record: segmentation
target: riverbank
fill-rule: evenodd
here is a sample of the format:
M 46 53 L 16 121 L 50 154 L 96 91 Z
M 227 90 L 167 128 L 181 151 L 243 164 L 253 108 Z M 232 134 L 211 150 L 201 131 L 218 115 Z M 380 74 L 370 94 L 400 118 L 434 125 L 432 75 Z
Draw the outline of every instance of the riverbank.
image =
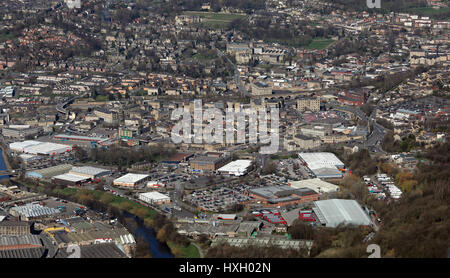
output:
M 6 152 L 4 146 L 0 145 L 0 147 L 2 154 L 3 160 L 5 164 L 6 168 L 6 170 L 12 170 L 12 168 L 8 160 L 8 156 L 6 155 L 7 151 Z
M 188 257 L 201 257 L 200 253 L 191 241 L 186 247 L 179 241 L 180 237 L 178 234 L 167 234 L 168 238 L 160 242 L 155 238 L 160 229 L 164 229 L 170 221 L 151 208 L 144 206 L 134 201 L 121 197 L 113 195 L 107 192 L 95 190 L 91 190 L 79 188 L 67 187 L 63 189 L 59 188 L 52 184 L 40 181 L 41 182 L 22 180 L 18 180 L 14 178 L 13 182 L 32 189 L 36 191 L 44 193 L 48 195 L 73 201 L 84 205 L 95 210 L 106 211 L 111 212 L 117 216 L 125 212 L 140 220 L 140 230 L 145 230 L 143 235 L 146 239 L 150 246 L 154 255 L 162 255 L 159 257 L 173 257 L 174 252 L 179 257 L 185 258 Z M 166 244 L 170 251 L 161 249 L 157 251 L 162 245 Z M 169 246 L 168 241 L 171 241 Z

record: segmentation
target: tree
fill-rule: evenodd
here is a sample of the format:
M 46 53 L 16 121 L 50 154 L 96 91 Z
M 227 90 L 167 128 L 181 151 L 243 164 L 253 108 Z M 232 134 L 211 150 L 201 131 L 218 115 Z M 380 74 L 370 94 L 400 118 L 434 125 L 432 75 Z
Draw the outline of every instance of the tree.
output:
M 291 234 L 292 238 L 295 239 L 304 239 L 309 240 L 313 239 L 313 230 L 312 226 L 308 223 L 302 222 L 301 220 L 297 219 L 296 219 L 292 225 L 288 230 L 288 233 Z
M 164 227 L 160 229 L 157 233 L 157 237 L 158 241 L 162 242 L 166 242 L 168 238 L 167 231 L 166 233 L 165 227 L 167 226 L 164 226 Z
M 109 194 L 106 193 L 105 195 L 104 193 L 100 199 L 101 202 L 105 204 L 110 204 L 113 200 L 113 196 Z
M 123 211 L 128 211 L 128 212 L 130 211 L 132 207 L 130 203 L 125 201 L 121 203 L 120 202 L 119 208 Z

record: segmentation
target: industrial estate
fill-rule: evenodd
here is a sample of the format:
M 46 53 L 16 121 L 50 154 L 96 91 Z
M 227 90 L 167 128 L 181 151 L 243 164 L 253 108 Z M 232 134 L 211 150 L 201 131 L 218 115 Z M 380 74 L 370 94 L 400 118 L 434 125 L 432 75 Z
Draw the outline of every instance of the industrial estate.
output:
M 382 1 L 381 9 L 367 7 L 365 0 L 238 0 L 217 1 L 91 0 L 49 0 L 27 1 L 3 0 L 0 9 L 0 258 L 290 258 L 369 257 L 368 246 L 378 246 L 381 257 L 446 257 L 449 246 L 449 116 L 450 22 L 448 1 Z M 229 110 L 243 117 L 229 119 Z

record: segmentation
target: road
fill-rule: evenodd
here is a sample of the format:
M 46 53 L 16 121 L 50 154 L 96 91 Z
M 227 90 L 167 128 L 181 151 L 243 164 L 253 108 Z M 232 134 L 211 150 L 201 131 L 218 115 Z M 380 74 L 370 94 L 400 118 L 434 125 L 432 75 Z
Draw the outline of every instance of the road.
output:
M 245 96 L 249 95 L 248 94 L 248 93 L 240 79 L 240 73 L 237 67 L 222 51 L 215 47 L 215 43 L 213 42 L 211 42 L 211 47 L 217 51 L 219 57 L 225 57 L 229 63 L 233 65 L 234 69 L 234 80 L 240 93 Z
M 367 148 L 372 151 L 381 153 L 385 153 L 381 147 L 381 142 L 387 132 L 384 127 L 375 122 L 375 112 L 378 106 L 378 104 L 374 109 L 370 116 L 368 117 L 357 107 L 342 105 L 339 103 L 331 103 L 336 110 L 340 110 L 347 111 L 354 114 L 357 117 L 366 122 L 368 122 L 372 125 L 373 129 L 366 140 L 363 144 L 363 147 Z

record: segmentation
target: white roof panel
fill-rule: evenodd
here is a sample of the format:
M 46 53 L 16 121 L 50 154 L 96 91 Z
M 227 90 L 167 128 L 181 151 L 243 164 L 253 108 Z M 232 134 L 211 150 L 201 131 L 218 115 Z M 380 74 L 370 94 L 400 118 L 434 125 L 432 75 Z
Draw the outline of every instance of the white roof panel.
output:
M 149 176 L 145 174 L 137 174 L 129 173 L 121 177 L 114 180 L 114 182 L 125 183 L 135 183 Z

